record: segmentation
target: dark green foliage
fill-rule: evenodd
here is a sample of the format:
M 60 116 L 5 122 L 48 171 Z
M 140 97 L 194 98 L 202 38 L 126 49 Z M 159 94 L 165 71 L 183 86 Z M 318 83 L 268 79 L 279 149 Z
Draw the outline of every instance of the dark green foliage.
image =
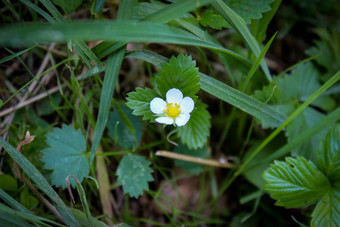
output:
M 127 149 L 131 148 L 135 146 L 140 142 L 142 134 L 142 126 L 140 121 L 139 118 L 132 115 L 132 111 L 128 109 L 124 106 L 122 106 L 122 109 L 125 115 L 130 121 L 133 127 L 136 134 L 135 136 L 133 135 L 122 119 L 117 110 L 114 111 L 109 114 L 109 120 L 107 125 L 109 132 L 110 137 L 113 138 L 118 145 L 125 149 Z

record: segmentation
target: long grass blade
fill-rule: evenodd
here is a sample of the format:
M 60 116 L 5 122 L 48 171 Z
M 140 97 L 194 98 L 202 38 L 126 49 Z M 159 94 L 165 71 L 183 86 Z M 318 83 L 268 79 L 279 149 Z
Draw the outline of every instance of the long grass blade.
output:
M 35 45 L 31 47 L 26 49 L 13 54 L 0 60 L 0 64 L 4 63 L 14 58 L 18 57 L 23 54 L 29 51 L 35 47 L 37 46 Z
M 223 53 L 227 54 L 243 62 L 248 63 L 249 61 L 244 57 L 234 52 L 208 41 L 204 41 L 196 36 L 181 29 L 162 24 L 146 22 L 136 22 L 128 21 L 120 22 L 102 21 L 100 22 L 81 22 L 69 24 L 62 23 L 54 24 L 46 24 L 18 26 L 4 26 L 0 31 L 0 46 L 19 46 L 33 44 L 37 42 L 65 42 L 69 40 L 103 40 L 110 41 L 133 42 L 147 42 L 170 43 L 176 44 L 198 46 L 208 48 Z
M 259 57 L 261 51 L 256 39 L 252 35 L 243 19 L 238 15 L 226 4 L 223 1 L 219 0 L 213 0 L 212 5 L 215 9 L 224 19 L 228 21 L 228 22 L 244 39 L 257 58 Z M 272 77 L 271 76 L 268 68 L 265 62 L 261 60 L 261 66 L 268 80 L 268 81 L 272 81 Z
M 80 225 L 60 198 L 43 176 L 36 168 L 32 163 L 27 160 L 24 156 L 8 143 L 4 139 L 0 138 L 0 143 L 7 152 L 12 158 L 22 169 L 25 173 L 36 185 L 43 192 L 58 206 L 59 210 L 63 217 L 66 224 L 70 226 L 80 226 Z
M 245 79 L 242 83 L 240 87 L 240 91 L 244 92 L 246 88 L 247 87 L 249 82 L 255 73 L 262 60 L 267 52 L 273 41 L 276 36 L 277 33 L 275 33 L 265 46 L 258 57 L 254 63 Z
M 106 67 L 106 71 L 102 88 L 100 100 L 98 117 L 94 131 L 93 143 L 91 148 L 90 163 L 92 163 L 95 156 L 96 151 L 99 145 L 104 130 L 107 122 L 113 93 L 118 76 L 123 58 L 125 53 L 126 48 L 124 46 L 112 54 L 109 58 Z M 135 0 L 126 0 L 121 3 L 118 11 L 117 20 L 127 20 L 131 18 L 132 14 L 132 7 Z

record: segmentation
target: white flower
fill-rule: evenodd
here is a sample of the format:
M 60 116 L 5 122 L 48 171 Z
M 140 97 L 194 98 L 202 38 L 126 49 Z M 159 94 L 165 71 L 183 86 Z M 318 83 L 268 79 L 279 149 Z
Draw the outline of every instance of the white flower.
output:
M 157 114 L 158 118 L 155 118 L 156 122 L 169 125 L 174 124 L 172 125 L 183 126 L 188 122 L 190 118 L 190 114 L 194 108 L 194 100 L 189 97 L 183 97 L 182 93 L 179 89 L 173 88 L 168 90 L 166 94 L 166 102 L 162 99 L 157 97 L 153 99 L 150 103 L 150 108 L 153 113 Z

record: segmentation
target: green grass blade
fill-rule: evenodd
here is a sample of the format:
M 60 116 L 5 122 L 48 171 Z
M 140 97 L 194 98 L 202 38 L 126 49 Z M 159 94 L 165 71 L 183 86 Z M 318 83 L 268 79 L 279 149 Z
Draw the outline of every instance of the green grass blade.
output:
M 243 62 L 248 63 L 248 60 L 242 56 L 234 52 L 208 41 L 203 40 L 188 32 L 181 29 L 162 24 L 146 22 L 137 22 L 127 21 L 121 22 L 101 21 L 99 22 L 81 22 L 69 24 L 62 23 L 54 24 L 46 24 L 18 26 L 4 26 L 0 31 L 0 46 L 5 46 L 9 45 L 14 46 L 19 46 L 31 44 L 38 42 L 65 42 L 72 39 L 77 40 L 103 40 L 110 41 L 133 42 L 148 42 L 169 43 L 204 47 L 223 53 L 227 54 Z
M 246 88 L 247 87 L 249 82 L 253 76 L 261 62 L 268 50 L 271 45 L 271 44 L 276 36 L 277 33 L 275 33 L 265 46 L 251 68 L 246 78 L 243 82 L 240 87 L 240 91 L 244 92 Z
M 31 2 L 27 0 L 19 0 L 23 3 L 34 10 L 42 16 L 49 22 L 51 23 L 55 23 L 55 20 L 47 13 L 39 7 Z
M 183 28 L 200 38 L 200 39 L 208 41 L 216 44 L 222 47 L 222 46 L 215 38 L 205 31 L 200 28 L 200 27 L 193 25 L 193 24 L 181 19 L 176 19 L 175 21 L 180 24 Z M 244 73 L 248 73 L 250 68 L 251 68 L 252 64 L 250 61 L 246 62 L 241 62 L 235 58 L 234 58 L 229 55 L 221 53 L 218 53 L 219 56 L 223 62 L 228 62 L 228 64 L 235 66 L 237 69 Z
M 109 113 L 111 101 L 118 76 L 123 58 L 125 53 L 126 48 L 124 46 L 112 54 L 109 58 L 106 67 L 106 71 L 102 88 L 100 100 L 98 117 L 94 131 L 93 143 L 92 143 L 90 159 L 90 163 L 92 163 L 95 156 L 96 151 L 99 145 L 104 129 L 105 129 Z M 132 7 L 135 0 L 125 0 L 120 4 L 117 17 L 117 20 L 122 20 L 129 19 L 132 14 Z
M 83 209 L 88 221 L 88 225 L 91 226 L 93 226 L 92 219 L 93 219 L 91 215 L 90 209 L 87 201 L 86 194 L 82 186 L 76 177 L 72 175 L 69 175 L 67 178 L 68 181 L 69 177 L 73 177 L 76 183 L 76 186 L 78 194 L 80 198 L 80 199 Z M 71 193 L 71 188 L 69 184 L 68 183 L 68 188 Z
M 280 113 L 272 109 L 265 104 L 235 89 L 219 81 L 201 73 L 199 73 L 201 86 L 201 89 L 234 106 L 246 112 L 251 115 L 256 117 L 262 121 L 267 122 L 271 124 L 280 125 L 284 121 L 285 117 Z M 137 58 L 151 63 L 161 68 L 163 64 L 169 60 L 152 52 L 148 51 L 139 51 L 130 53 L 126 56 Z
M 52 225 L 48 224 L 47 223 L 49 223 L 50 223 L 57 226 L 65 226 L 53 221 L 46 218 L 40 217 L 33 214 L 28 211 L 20 211 L 12 209 L 0 203 L 0 213 L 6 213 L 11 216 L 16 217 L 18 217 L 31 222 L 39 226 L 46 226 L 48 227 Z M 35 226 L 33 225 L 29 225 L 25 222 L 20 224 L 22 225 L 20 226 Z M 46 223 L 43 222 L 48 222 Z
M 263 160 L 260 161 L 264 163 L 267 162 L 283 157 L 283 156 L 288 154 L 292 150 L 307 141 L 315 135 L 321 131 L 322 131 L 333 125 L 339 120 L 340 120 L 340 107 L 339 107 L 331 113 L 326 116 L 323 118 L 318 122 L 311 127 L 307 129 L 301 134 L 293 139 L 290 143 L 288 143 Z M 257 166 L 257 164 L 255 164 L 251 166 L 245 170 L 248 171 L 252 169 L 252 168 Z
M 29 213 L 30 211 L 17 201 L 14 199 L 2 189 L 0 187 L 0 198 L 6 203 L 14 209 L 20 211 L 27 212 Z
M 16 58 L 25 53 L 29 51 L 35 47 L 37 46 L 35 45 L 31 47 L 13 54 L 0 60 L 0 64 L 4 63 L 14 58 Z
M 80 226 L 69 210 L 51 186 L 33 164 L 27 160 L 24 156 L 8 143 L 4 139 L 0 138 L 0 143 L 7 152 L 12 158 L 22 169 L 29 178 L 35 183 L 37 187 L 49 197 L 58 207 L 64 219 L 65 223 L 71 226 Z
M 201 85 L 201 89 L 228 103 L 255 117 L 261 120 L 264 125 L 274 125 L 278 126 L 284 121 L 285 117 L 280 113 L 274 110 L 267 105 L 254 98 L 243 93 L 229 86 L 206 75 L 199 73 L 201 79 L 200 81 Z
M 253 52 L 256 57 L 258 58 L 260 54 L 260 48 L 258 43 L 249 30 L 246 24 L 243 19 L 239 16 L 226 4 L 223 1 L 219 0 L 213 0 L 212 5 L 215 9 L 239 34 L 243 37 L 247 44 Z M 261 66 L 268 80 L 268 81 L 272 81 L 272 77 L 271 76 L 268 68 L 263 59 L 261 62 Z

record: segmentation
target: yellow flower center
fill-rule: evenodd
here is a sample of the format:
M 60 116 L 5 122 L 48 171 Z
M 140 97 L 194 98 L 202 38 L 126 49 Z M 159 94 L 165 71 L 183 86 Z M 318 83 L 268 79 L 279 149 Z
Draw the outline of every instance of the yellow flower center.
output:
M 165 112 L 165 116 L 168 117 L 175 119 L 176 118 L 180 115 L 181 111 L 180 109 L 180 105 L 179 105 L 176 103 L 172 104 L 174 103 L 170 103 L 166 105 L 166 109 L 162 110 Z

